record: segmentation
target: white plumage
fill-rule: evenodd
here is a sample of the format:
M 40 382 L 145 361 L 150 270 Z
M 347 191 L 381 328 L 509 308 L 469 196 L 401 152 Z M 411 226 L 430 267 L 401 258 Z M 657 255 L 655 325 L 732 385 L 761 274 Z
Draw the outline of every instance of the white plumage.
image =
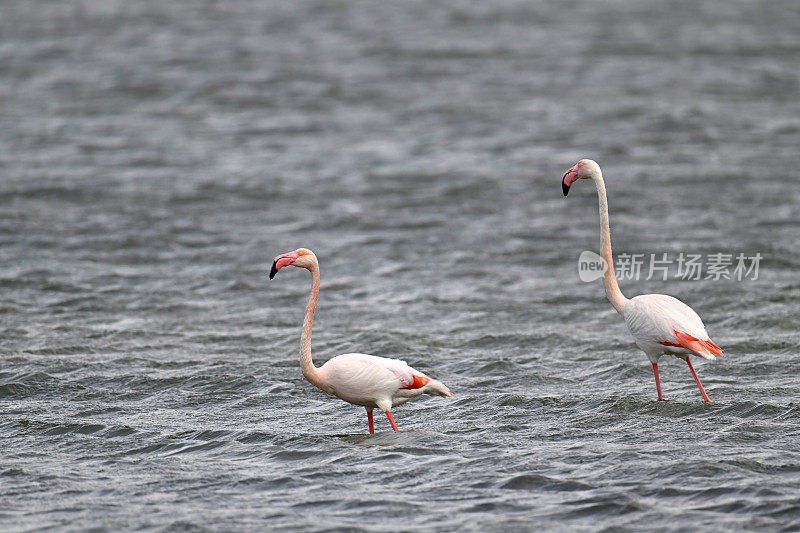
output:
M 383 411 L 390 411 L 394 406 L 398 406 L 423 393 L 430 393 L 445 396 L 452 395 L 443 384 L 412 368 L 404 361 L 357 353 L 349 353 L 334 357 L 319 368 L 320 375 L 330 387 L 330 393 L 350 403 L 372 409 L 377 408 Z M 411 388 L 423 382 L 427 382 L 420 387 Z
M 681 345 L 682 338 L 677 335 L 676 331 L 702 341 L 711 342 L 700 317 L 688 306 L 674 297 L 660 294 L 650 294 L 633 297 L 625 307 L 623 315 L 630 332 L 636 343 L 648 356 L 654 364 L 663 353 L 671 354 L 682 359 L 689 353 L 713 360 L 714 354 L 706 348 L 697 350 Z

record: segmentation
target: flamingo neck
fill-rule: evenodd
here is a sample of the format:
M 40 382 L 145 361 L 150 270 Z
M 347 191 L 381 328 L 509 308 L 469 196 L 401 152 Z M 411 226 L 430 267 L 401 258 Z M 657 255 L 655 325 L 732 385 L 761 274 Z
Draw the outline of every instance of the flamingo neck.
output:
M 312 280 L 311 289 L 309 299 L 306 307 L 301 338 L 300 362 L 303 376 L 311 383 L 321 389 L 325 390 L 325 388 L 322 377 L 318 368 L 314 366 L 311 353 L 311 337 L 315 311 L 317 304 L 319 294 L 320 282 L 320 274 L 318 262 L 315 259 L 314 263 L 307 269 L 311 272 Z
M 598 174 L 594 179 L 598 193 L 601 237 L 601 248 L 602 256 L 608 266 L 604 274 L 604 286 L 607 298 L 619 314 L 623 315 L 625 306 L 628 301 L 621 292 L 615 275 L 611 244 L 607 195 L 602 174 Z

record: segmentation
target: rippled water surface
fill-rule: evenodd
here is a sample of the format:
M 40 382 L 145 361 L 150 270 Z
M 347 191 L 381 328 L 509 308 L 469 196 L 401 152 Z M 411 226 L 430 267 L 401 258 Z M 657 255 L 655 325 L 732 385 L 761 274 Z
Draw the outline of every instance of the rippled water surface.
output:
M 796 1 L 499 2 L 233 1 L 45 2 L 4 3 L 0 20 L 0 328 L 0 530 L 496 531 L 563 530 L 799 530 L 800 526 L 798 303 L 800 296 L 800 6 Z M 693 305 L 727 358 L 695 364 L 714 403 L 705 406 L 685 364 L 674 358 L 660 361 L 665 403 L 656 402 L 651 367 L 603 296 L 602 285 L 578 280 L 577 255 L 598 248 L 596 193 L 590 183 L 578 182 L 567 200 L 561 195 L 560 174 L 583 156 L 602 164 L 609 193 L 615 250 L 628 253 L 762 253 L 757 281 L 623 281 L 626 295 L 665 291 Z M 457 394 L 452 400 L 426 396 L 395 410 L 399 434 L 377 415 L 377 434 L 368 436 L 364 410 L 327 397 L 304 380 L 298 366 L 299 331 L 309 280 L 307 272 L 288 268 L 270 282 L 265 276 L 274 255 L 302 246 L 314 249 L 321 261 L 322 291 L 313 340 L 316 363 L 350 350 L 400 358 L 442 380 Z

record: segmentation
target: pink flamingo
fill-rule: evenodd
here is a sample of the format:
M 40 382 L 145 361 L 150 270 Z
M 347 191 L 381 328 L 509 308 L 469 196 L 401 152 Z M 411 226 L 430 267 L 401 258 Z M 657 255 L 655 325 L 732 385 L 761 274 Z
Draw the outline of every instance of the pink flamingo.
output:
M 409 366 L 404 361 L 357 353 L 349 353 L 334 357 L 318 368 L 313 363 L 311 353 L 311 333 L 320 288 L 320 274 L 318 260 L 314 253 L 307 249 L 302 248 L 276 256 L 269 275 L 271 280 L 281 268 L 291 265 L 309 270 L 312 277 L 310 296 L 306 309 L 302 332 L 300 361 L 303 374 L 310 383 L 327 393 L 352 404 L 366 407 L 370 434 L 374 433 L 373 409 L 377 407 L 385 413 L 393 429 L 399 431 L 391 412 L 392 407 L 400 405 L 423 393 L 434 394 L 445 397 L 453 395 L 446 386 Z
M 722 349 L 710 340 L 700 317 L 688 306 L 674 297 L 660 294 L 641 295 L 630 299 L 625 298 L 619 289 L 613 268 L 607 197 L 601 169 L 594 160 L 584 159 L 565 172 L 562 181 L 563 195 L 567 195 L 572 184 L 579 179 L 594 179 L 598 193 L 601 233 L 602 255 L 607 267 L 604 273 L 604 284 L 606 296 L 618 313 L 624 317 L 627 326 L 636 343 L 646 354 L 653 366 L 659 401 L 663 401 L 657 363 L 662 355 L 671 354 L 686 361 L 705 401 L 710 401 L 690 360 L 690 355 L 695 355 L 708 359 L 714 359 L 714 355 L 723 356 Z

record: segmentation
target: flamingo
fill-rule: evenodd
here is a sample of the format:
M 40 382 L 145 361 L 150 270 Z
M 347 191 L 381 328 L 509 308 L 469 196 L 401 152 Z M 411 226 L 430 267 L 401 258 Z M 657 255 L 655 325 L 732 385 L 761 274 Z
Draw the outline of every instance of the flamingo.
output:
M 602 252 L 606 267 L 604 274 L 604 285 L 607 298 L 618 313 L 622 315 L 635 342 L 644 352 L 652 364 L 659 401 L 663 401 L 657 362 L 661 356 L 670 354 L 685 360 L 693 375 L 705 402 L 710 400 L 692 364 L 690 356 L 694 355 L 709 359 L 723 355 L 722 349 L 711 340 L 700 317 L 690 307 L 674 297 L 660 294 L 639 295 L 628 300 L 620 291 L 613 268 L 607 197 L 601 169 L 594 160 L 583 159 L 564 173 L 562 180 L 562 190 L 565 197 L 574 182 L 580 179 L 593 179 L 598 191 Z
M 424 393 L 448 397 L 455 396 L 444 384 L 411 367 L 404 361 L 357 353 L 348 353 L 334 357 L 318 368 L 313 363 L 311 353 L 311 336 L 314 316 L 319 294 L 320 280 L 319 264 L 316 256 L 311 250 L 301 248 L 275 257 L 269 276 L 272 280 L 280 269 L 289 265 L 309 270 L 312 278 L 310 295 L 306 308 L 301 339 L 300 363 L 304 377 L 312 384 L 328 394 L 355 405 L 363 406 L 366 410 L 370 435 L 374 433 L 373 409 L 377 408 L 385 413 L 394 431 L 399 431 L 390 410 Z

